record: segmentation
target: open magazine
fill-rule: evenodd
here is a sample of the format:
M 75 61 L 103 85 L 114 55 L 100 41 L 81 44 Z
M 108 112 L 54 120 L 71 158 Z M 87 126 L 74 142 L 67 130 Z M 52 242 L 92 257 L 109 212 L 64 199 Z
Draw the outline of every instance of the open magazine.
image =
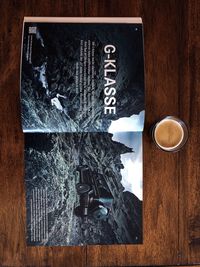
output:
M 27 244 L 34 246 L 56 246 L 102 244 L 142 244 L 142 186 L 143 174 L 142 167 L 143 163 L 142 154 L 142 134 L 144 123 L 144 78 L 143 35 L 142 22 L 140 18 L 56 18 L 26 17 L 24 21 L 22 47 L 21 74 L 21 105 L 22 127 L 25 134 L 25 178 L 27 221 Z

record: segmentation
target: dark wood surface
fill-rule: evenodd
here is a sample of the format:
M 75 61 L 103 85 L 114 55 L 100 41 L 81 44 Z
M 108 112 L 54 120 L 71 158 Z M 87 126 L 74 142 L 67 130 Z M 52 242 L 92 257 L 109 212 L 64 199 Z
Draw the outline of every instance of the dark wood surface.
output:
M 200 151 L 199 147 L 200 121 L 200 1 L 196 0 L 150 0 L 60 0 L 54 1 L 40 0 L 0 0 L 0 136 L 0 266 L 11 266 L 15 267 L 24 266 L 70 266 L 102 266 L 169 265 L 191 265 L 200 262 Z M 144 136 L 144 241 L 143 245 L 96 246 L 78 247 L 27 247 L 25 241 L 25 197 L 23 175 L 23 136 L 20 125 L 19 75 L 22 22 L 24 16 L 141 16 L 144 24 L 146 103 L 146 118 Z M 161 117 L 170 114 L 175 115 L 185 120 L 189 127 L 190 133 L 189 141 L 183 150 L 175 154 L 171 154 L 160 151 L 154 146 L 149 135 L 149 126 Z

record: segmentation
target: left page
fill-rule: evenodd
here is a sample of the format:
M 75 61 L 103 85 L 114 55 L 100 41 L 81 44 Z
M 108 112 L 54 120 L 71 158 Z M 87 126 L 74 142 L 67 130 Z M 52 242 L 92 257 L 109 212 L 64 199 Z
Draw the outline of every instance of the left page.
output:
M 22 126 L 24 132 L 107 132 L 112 122 L 124 118 L 130 119 L 129 123 L 128 131 L 142 131 L 144 122 L 144 116 L 140 116 L 142 127 L 135 129 L 137 125 L 132 122 L 132 116 L 139 113 L 144 110 L 144 71 L 143 48 L 143 34 L 142 23 L 84 23 L 24 22 L 22 53 L 21 78 L 21 100 Z

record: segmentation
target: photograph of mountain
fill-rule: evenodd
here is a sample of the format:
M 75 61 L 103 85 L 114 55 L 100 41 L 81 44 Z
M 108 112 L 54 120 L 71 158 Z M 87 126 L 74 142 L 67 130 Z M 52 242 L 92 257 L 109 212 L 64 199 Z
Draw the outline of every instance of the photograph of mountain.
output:
M 23 33 L 21 67 L 21 107 L 22 127 L 25 137 L 25 143 L 24 147 L 27 233 L 27 244 L 33 246 L 59 246 L 103 244 L 141 244 L 143 240 L 143 225 L 142 212 L 143 190 L 143 170 L 142 137 L 145 116 L 144 89 L 143 28 L 141 18 L 131 18 L 113 23 L 106 21 L 95 22 L 89 18 L 87 23 L 70 22 L 68 18 L 62 18 L 62 22 L 57 18 L 25 18 Z
M 22 62 L 21 89 L 22 124 L 24 132 L 92 132 L 107 131 L 112 121 L 124 117 L 129 117 L 135 114 L 139 114 L 144 108 L 144 76 L 143 47 L 142 24 L 136 24 L 132 25 L 124 24 L 71 24 L 49 23 L 25 23 L 24 28 L 23 53 Z M 106 98 L 108 96 L 107 103 L 111 101 L 115 101 L 115 114 L 111 113 L 105 114 L 105 106 Z M 115 47 L 115 52 L 109 54 L 104 51 L 112 51 L 110 47 Z M 108 87 L 106 95 L 104 89 Z M 111 100 L 109 97 L 116 97 Z M 113 88 L 116 91 L 115 96 Z
M 36 245 L 63 245 L 98 244 L 114 244 L 142 243 L 142 201 L 136 195 L 132 193 L 130 188 L 125 188 L 122 182 L 122 171 L 128 171 L 128 166 L 124 165 L 121 157 L 129 154 L 129 160 L 132 160 L 131 169 L 134 174 L 134 162 L 137 169 L 139 164 L 134 160 L 135 154 L 139 153 L 138 138 L 138 133 L 131 134 L 133 149 L 112 139 L 112 134 L 106 133 L 58 133 L 43 134 L 39 133 L 33 134 L 28 133 L 25 137 L 25 179 L 27 194 L 27 204 L 28 214 L 27 218 L 28 232 L 28 243 Z M 34 207 L 39 207 L 46 196 L 47 200 L 46 213 L 42 212 L 33 211 Z M 37 194 L 37 204 L 33 200 L 33 194 Z M 45 191 L 47 196 L 41 195 L 41 191 Z M 133 179 L 132 184 L 138 184 Z M 85 204 L 84 198 L 88 198 Z M 76 212 L 78 206 L 80 212 Z M 89 189 L 83 188 L 87 185 Z M 79 194 L 77 186 L 79 185 Z M 43 226 L 45 222 L 45 231 Z

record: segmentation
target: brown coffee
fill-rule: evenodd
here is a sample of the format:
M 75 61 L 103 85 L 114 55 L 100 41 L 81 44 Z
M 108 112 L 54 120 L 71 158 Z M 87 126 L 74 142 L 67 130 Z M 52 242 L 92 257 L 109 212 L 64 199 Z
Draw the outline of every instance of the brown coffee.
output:
M 176 148 L 181 142 L 183 139 L 183 130 L 181 126 L 178 122 L 171 119 L 166 119 L 157 124 L 157 125 L 155 129 L 154 136 L 156 143 L 162 148 L 168 150 Z

